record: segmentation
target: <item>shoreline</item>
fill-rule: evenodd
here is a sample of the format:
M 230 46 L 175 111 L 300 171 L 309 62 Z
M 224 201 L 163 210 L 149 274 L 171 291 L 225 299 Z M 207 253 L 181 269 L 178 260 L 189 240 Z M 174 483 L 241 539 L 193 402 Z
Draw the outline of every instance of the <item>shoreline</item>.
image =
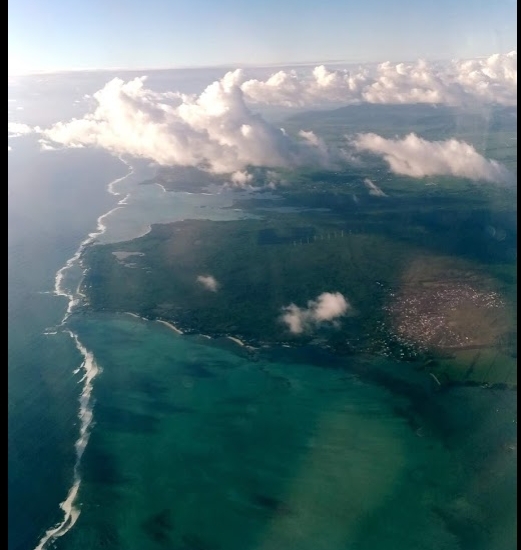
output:
M 64 500 L 58 504 L 63 514 L 63 519 L 55 525 L 48 528 L 39 538 L 34 550 L 44 550 L 57 539 L 66 534 L 75 524 L 81 513 L 81 509 L 76 504 L 82 481 L 81 470 L 81 460 L 89 439 L 93 421 L 93 381 L 101 371 L 94 356 L 81 342 L 77 334 L 69 328 L 65 330 L 73 340 L 76 348 L 82 356 L 82 362 L 73 372 L 74 376 L 84 371 L 79 383 L 83 385 L 79 398 L 79 407 L 77 416 L 79 420 L 79 435 L 74 444 L 75 458 L 73 469 L 73 478 Z M 59 326 L 64 327 L 70 317 L 79 306 L 84 306 L 86 297 L 81 291 L 81 287 L 86 271 L 81 263 L 83 254 L 86 248 L 95 243 L 96 239 L 106 231 L 103 221 L 111 212 L 124 206 L 126 197 L 117 202 L 115 207 L 98 217 L 96 221 L 96 229 L 88 234 L 80 243 L 75 252 L 55 274 L 53 295 L 67 298 L 67 307 L 63 318 Z M 114 186 L 132 176 L 136 170 L 120 156 L 119 160 L 129 169 L 126 174 L 111 181 L 107 185 L 106 189 L 108 193 L 116 197 L 122 195 L 115 190 Z M 65 287 L 67 271 L 78 267 L 81 273 L 74 288 Z
M 160 323 L 166 326 L 175 332 L 180 335 L 182 335 L 185 333 L 184 332 L 171 323 L 163 320 L 157 319 L 156 318 L 155 322 Z
M 486 385 L 473 381 L 445 380 L 441 381 L 429 368 L 429 360 L 421 361 L 422 368 L 418 368 L 419 362 L 414 362 L 403 361 L 398 358 L 361 351 L 344 354 L 336 351 L 329 346 L 314 342 L 291 343 L 286 341 L 270 342 L 254 341 L 227 334 L 200 332 L 192 328 L 184 329 L 179 328 L 171 322 L 160 319 L 144 317 L 132 312 L 101 311 L 91 310 L 93 312 L 114 315 L 124 314 L 143 321 L 160 323 L 179 335 L 199 339 L 203 345 L 212 345 L 223 346 L 227 341 L 234 344 L 237 352 L 247 352 L 251 359 L 256 362 L 261 359 L 270 360 L 271 353 L 279 351 L 295 360 L 306 362 L 324 368 L 323 361 L 317 361 L 317 358 L 327 358 L 333 369 L 343 368 L 347 371 L 352 371 L 366 380 L 367 383 L 374 383 L 386 387 L 391 378 L 402 381 L 411 387 L 430 387 L 433 392 L 445 391 L 454 388 L 473 388 L 480 387 L 488 390 L 517 391 L 517 384 L 494 383 Z M 375 362 L 389 362 L 403 365 L 403 370 L 397 371 L 394 376 L 386 373 L 382 379 L 380 369 L 352 368 L 351 363 L 353 359 L 357 359 L 365 365 L 368 361 Z
M 240 339 L 238 337 L 232 336 L 226 336 L 227 339 L 233 342 L 241 347 L 253 350 L 258 349 L 253 346 L 244 342 Z
M 411 360 L 405 360 L 397 356 L 377 353 L 367 349 L 353 350 L 338 350 L 329 345 L 318 342 L 310 341 L 297 342 L 285 340 L 267 341 L 224 333 L 199 330 L 191 326 L 186 327 L 179 323 L 153 317 L 147 317 L 128 311 L 118 311 L 94 309 L 86 303 L 82 304 L 85 313 L 91 313 L 117 315 L 123 314 L 145 321 L 161 323 L 177 334 L 201 339 L 211 345 L 223 345 L 227 342 L 232 343 L 238 351 L 246 352 L 255 361 L 259 360 L 259 355 L 269 354 L 271 350 L 279 350 L 284 351 L 288 354 L 304 355 L 308 353 L 312 355 L 321 355 L 326 354 L 334 364 L 349 361 L 356 358 L 366 361 L 389 361 L 403 366 L 403 371 L 399 375 L 414 376 L 419 373 L 437 391 L 458 387 L 475 387 L 480 386 L 489 389 L 517 391 L 517 384 L 498 382 L 489 383 L 485 384 L 474 380 L 462 380 L 450 379 L 432 371 L 431 361 L 432 357 L 425 356 Z M 372 377 L 371 372 L 366 372 L 369 381 Z M 299 359 L 307 363 L 305 356 Z M 314 359 L 310 358 L 309 362 L 314 363 Z M 334 368 L 340 368 L 337 364 Z

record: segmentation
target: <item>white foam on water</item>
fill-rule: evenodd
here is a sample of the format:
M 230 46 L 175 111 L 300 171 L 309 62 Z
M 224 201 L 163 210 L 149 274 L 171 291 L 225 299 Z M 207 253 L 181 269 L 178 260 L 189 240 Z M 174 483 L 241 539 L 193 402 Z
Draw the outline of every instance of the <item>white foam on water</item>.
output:
M 62 521 L 47 530 L 34 550 L 44 550 L 56 539 L 68 532 L 75 524 L 80 514 L 80 510 L 76 504 L 81 484 L 80 465 L 81 459 L 88 442 L 93 418 L 93 401 L 92 394 L 94 378 L 100 373 L 101 369 L 96 363 L 94 356 L 80 341 L 77 335 L 69 330 L 65 330 L 73 339 L 77 349 L 83 355 L 83 360 L 80 366 L 74 370 L 74 374 L 79 374 L 83 369 L 83 375 L 79 383 L 84 384 L 79 399 L 79 410 L 78 415 L 80 422 L 79 436 L 75 444 L 76 457 L 74 467 L 72 484 L 64 501 L 59 505 L 64 515 Z M 66 313 L 60 325 L 63 326 L 82 297 L 80 290 L 81 277 L 76 289 L 72 290 L 66 287 L 65 280 L 68 271 L 79 266 L 79 262 L 84 249 L 106 231 L 105 218 L 124 205 L 128 195 L 118 202 L 117 206 L 97 219 L 96 231 L 90 233 L 81 243 L 75 253 L 57 273 L 55 277 L 54 294 L 68 298 L 68 304 Z M 108 192 L 119 197 L 120 193 L 116 191 L 115 186 L 133 174 L 134 170 L 128 163 L 121 159 L 130 169 L 126 175 L 111 182 L 108 186 Z M 57 331 L 45 331 L 47 335 L 57 334 Z
M 83 387 L 79 400 L 80 404 L 78 416 L 80 420 L 80 434 L 75 444 L 76 458 L 74 466 L 73 481 L 66 498 L 60 505 L 64 515 L 63 520 L 55 526 L 47 530 L 34 550 L 44 550 L 50 542 L 62 536 L 72 528 L 80 514 L 79 508 L 75 505 L 81 484 L 80 465 L 82 456 L 88 442 L 93 416 L 92 382 L 100 371 L 92 353 L 87 350 L 72 331 L 67 331 L 75 342 L 77 348 L 84 358 L 80 367 L 75 372 L 84 369 L 84 374 L 81 380 Z
M 88 234 L 87 238 L 82 241 L 75 253 L 57 273 L 55 277 L 54 294 L 58 296 L 65 296 L 68 300 L 68 305 L 66 315 L 62 321 L 62 325 L 68 319 L 74 308 L 79 302 L 82 295 L 79 289 L 79 285 L 74 291 L 66 288 L 65 281 L 66 273 L 77 266 L 82 254 L 87 246 L 91 244 L 101 235 L 106 231 L 107 227 L 104 222 L 107 217 L 115 211 L 123 207 L 129 195 L 127 195 L 119 201 L 115 207 L 106 213 L 98 217 L 95 231 Z M 126 175 L 111 182 L 108 186 L 109 193 L 115 196 L 122 194 L 115 190 L 115 185 L 128 178 L 134 173 L 134 169 L 126 162 L 122 159 L 119 159 L 129 167 L 130 171 Z

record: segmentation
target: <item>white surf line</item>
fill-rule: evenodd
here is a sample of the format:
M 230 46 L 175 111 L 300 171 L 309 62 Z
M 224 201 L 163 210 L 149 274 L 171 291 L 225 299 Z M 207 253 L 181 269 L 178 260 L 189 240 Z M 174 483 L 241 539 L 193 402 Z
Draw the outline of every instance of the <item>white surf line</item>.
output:
M 82 241 L 75 253 L 57 273 L 55 277 L 54 294 L 58 296 L 65 296 L 68 300 L 68 305 L 66 314 L 62 322 L 62 326 L 70 315 L 82 295 L 79 291 L 79 285 L 74 294 L 67 290 L 64 286 L 65 273 L 75 265 L 81 256 L 86 247 L 91 244 L 101 235 L 106 231 L 106 226 L 104 223 L 105 218 L 115 211 L 123 207 L 128 196 L 127 195 L 117 203 L 116 207 L 99 217 L 98 216 L 96 230 L 88 234 L 87 238 Z M 122 194 L 114 190 L 114 186 L 130 176 L 134 173 L 134 169 L 127 162 L 120 158 L 120 159 L 130 170 L 125 176 L 118 178 L 110 183 L 107 188 L 110 194 L 116 196 Z
M 131 312 L 123 312 L 127 315 L 129 315 L 135 318 L 147 321 L 148 319 L 145 318 L 138 315 L 138 314 Z
M 65 330 L 74 340 L 77 348 L 83 356 L 83 363 L 73 371 L 75 375 L 83 369 L 85 373 L 79 383 L 83 383 L 83 388 L 79 399 L 80 403 L 78 416 L 80 420 L 80 434 L 75 444 L 76 458 L 73 473 L 73 482 L 64 501 L 59 505 L 64 514 L 63 520 L 55 526 L 47 530 L 34 550 L 45 550 L 48 544 L 67 533 L 74 525 L 80 514 L 80 510 L 75 505 L 81 483 L 80 466 L 82 456 L 88 442 L 93 416 L 92 389 L 92 381 L 101 370 L 96 363 L 93 354 L 86 349 L 79 340 L 77 335 L 69 330 Z M 119 201 L 116 207 L 98 218 L 96 230 L 90 234 L 80 245 L 76 252 L 56 274 L 54 295 L 68 297 L 68 305 L 66 313 L 61 323 L 62 327 L 79 300 L 78 293 L 74 294 L 66 289 L 63 284 L 66 271 L 75 265 L 87 245 L 91 244 L 94 240 L 106 230 L 103 220 L 112 212 L 121 206 L 126 197 Z M 129 164 L 121 158 L 120 159 L 130 170 L 126 175 L 111 182 L 108 186 L 108 192 L 117 197 L 121 194 L 114 190 L 114 185 L 132 175 L 135 171 Z
M 74 340 L 77 348 L 84 358 L 80 368 L 84 370 L 84 374 L 81 380 L 84 384 L 80 399 L 80 404 L 78 416 L 80 420 L 80 435 L 75 444 L 76 458 L 74 466 L 73 483 L 68 492 L 66 499 L 59 505 L 65 516 L 60 523 L 46 531 L 35 550 L 44 550 L 49 543 L 62 536 L 72 528 L 80 515 L 80 511 L 75 505 L 81 483 L 81 477 L 79 469 L 82 456 L 88 442 L 93 415 L 92 391 L 93 387 L 92 382 L 101 370 L 96 363 L 93 354 L 85 348 L 73 332 L 67 331 Z
M 230 336 L 226 336 L 226 338 L 232 341 L 241 347 L 243 347 L 249 350 L 255 350 L 256 348 L 250 345 L 243 342 L 243 341 L 236 337 Z
M 162 324 L 168 327 L 172 330 L 179 334 L 183 334 L 183 331 L 182 331 L 173 325 L 173 324 L 166 321 L 160 320 L 156 320 L 157 322 Z
M 246 344 L 239 339 L 235 337 L 229 336 L 225 337 L 242 347 L 247 347 Z

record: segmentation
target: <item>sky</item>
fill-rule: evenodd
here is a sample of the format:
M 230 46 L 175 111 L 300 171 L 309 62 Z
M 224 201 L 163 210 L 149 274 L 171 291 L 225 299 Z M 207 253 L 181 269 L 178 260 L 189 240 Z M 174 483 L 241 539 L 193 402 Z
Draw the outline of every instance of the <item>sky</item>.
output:
M 517 50 L 517 6 L 515 0 L 358 0 L 321 0 L 265 0 L 258 2 L 246 0 L 35 0 L 9 0 L 8 5 L 8 62 L 10 75 L 44 71 L 124 68 L 129 69 L 256 65 L 338 61 L 353 62 L 408 61 L 421 57 L 429 60 L 480 57 Z

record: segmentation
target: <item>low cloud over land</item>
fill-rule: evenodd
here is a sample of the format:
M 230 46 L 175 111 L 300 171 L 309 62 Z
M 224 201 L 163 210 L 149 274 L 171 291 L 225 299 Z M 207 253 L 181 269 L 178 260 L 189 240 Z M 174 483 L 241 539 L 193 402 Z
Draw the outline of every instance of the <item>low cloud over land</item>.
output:
M 316 67 L 307 74 L 295 70 L 279 71 L 265 80 L 251 79 L 242 83 L 241 87 L 249 101 L 291 107 L 302 107 L 327 103 L 353 104 L 358 103 L 403 104 L 422 103 L 456 105 L 472 103 L 489 103 L 501 105 L 517 105 L 517 51 L 506 54 L 495 54 L 486 58 L 442 63 L 432 63 L 422 60 L 411 63 L 397 63 L 384 62 L 374 68 L 360 67 L 356 70 L 331 70 L 322 65 Z
M 193 166 L 217 173 L 239 172 L 248 166 L 291 167 L 323 163 L 324 152 L 309 135 L 299 139 L 292 139 L 281 129 L 271 124 L 249 109 L 239 84 L 241 71 L 228 72 L 222 79 L 211 84 L 199 96 L 191 97 L 169 92 L 161 94 L 146 88 L 146 77 L 136 78 L 128 82 L 115 78 L 93 95 L 96 106 L 93 112 L 80 119 L 57 123 L 43 132 L 46 139 L 67 146 L 89 145 L 104 148 L 116 154 L 125 154 L 150 159 L 161 165 L 176 165 Z
M 214 277 L 210 275 L 206 276 L 201 275 L 197 277 L 197 282 L 198 282 L 206 289 L 210 291 L 215 292 L 217 291 L 219 287 L 219 283 L 217 281 Z
M 505 167 L 496 161 L 486 159 L 476 151 L 474 147 L 466 142 L 453 139 L 442 141 L 428 141 L 412 133 L 403 138 L 387 139 L 373 133 L 359 134 L 351 143 L 359 151 L 368 151 L 374 154 L 382 156 L 394 173 L 418 178 L 437 175 L 445 175 L 497 183 L 510 181 L 512 176 Z
M 386 193 L 381 190 L 377 185 L 368 178 L 364 179 L 364 184 L 367 188 L 370 195 L 382 197 L 387 197 Z
M 332 293 L 326 292 L 319 295 L 316 300 L 310 300 L 307 305 L 307 308 L 301 308 L 293 303 L 283 308 L 283 314 L 280 320 L 285 323 L 292 334 L 301 334 L 328 322 L 331 322 L 343 316 L 347 313 L 351 306 L 341 293 Z
M 32 128 L 22 123 L 9 123 L 9 137 L 32 133 L 39 134 L 42 149 L 91 146 L 102 148 L 116 155 L 127 155 L 148 159 L 160 165 L 194 167 L 216 174 L 230 174 L 229 184 L 245 188 L 251 187 L 253 167 L 281 168 L 318 167 L 334 169 L 342 162 L 358 162 L 352 151 L 341 151 L 327 146 L 321 138 L 305 127 L 292 136 L 253 111 L 252 104 L 267 104 L 299 107 L 330 103 L 346 105 L 360 103 L 403 104 L 425 103 L 455 105 L 483 103 L 502 105 L 517 105 L 517 51 L 478 59 L 441 64 L 422 61 L 394 64 L 386 62 L 374 67 L 361 67 L 355 71 L 331 70 L 321 65 L 306 74 L 307 69 L 280 71 L 265 80 L 248 79 L 242 70 L 230 71 L 198 95 L 187 95 L 172 91 L 159 93 L 147 87 L 146 76 L 125 82 L 119 78 L 113 79 L 91 97 L 92 110 L 83 117 L 57 123 L 46 129 Z M 394 172 L 419 177 L 426 175 L 445 174 L 497 182 L 505 180 L 506 172 L 497 162 L 486 160 L 469 145 L 461 141 L 428 142 L 412 134 L 401 140 L 386 140 L 374 134 L 361 134 L 354 142 L 355 150 L 383 155 Z M 371 193 L 379 193 L 373 187 Z

